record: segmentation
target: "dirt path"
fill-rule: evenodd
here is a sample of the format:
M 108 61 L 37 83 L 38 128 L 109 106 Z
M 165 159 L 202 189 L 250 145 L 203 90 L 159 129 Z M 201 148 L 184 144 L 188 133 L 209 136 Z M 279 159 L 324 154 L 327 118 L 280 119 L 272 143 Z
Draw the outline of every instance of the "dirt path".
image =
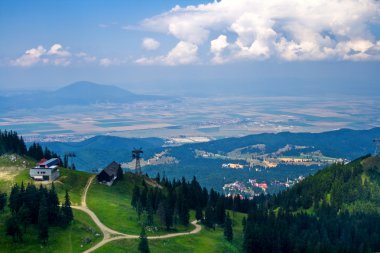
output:
M 88 253 L 93 251 L 112 241 L 126 239 L 135 239 L 139 238 L 139 235 L 131 235 L 119 232 L 112 229 L 103 224 L 96 215 L 95 213 L 88 208 L 86 203 L 87 195 L 88 190 L 93 181 L 95 176 L 89 177 L 89 179 L 85 187 L 84 192 L 81 199 L 81 206 L 72 206 L 72 208 L 83 211 L 89 215 L 94 222 L 99 228 L 103 234 L 103 239 L 98 243 L 88 250 L 84 251 L 84 253 Z M 196 220 L 190 223 L 195 226 L 195 229 L 189 232 L 185 232 L 175 233 L 158 236 L 148 236 L 148 239 L 154 240 L 159 239 L 163 239 L 181 236 L 185 236 L 198 233 L 201 231 L 201 227 Z

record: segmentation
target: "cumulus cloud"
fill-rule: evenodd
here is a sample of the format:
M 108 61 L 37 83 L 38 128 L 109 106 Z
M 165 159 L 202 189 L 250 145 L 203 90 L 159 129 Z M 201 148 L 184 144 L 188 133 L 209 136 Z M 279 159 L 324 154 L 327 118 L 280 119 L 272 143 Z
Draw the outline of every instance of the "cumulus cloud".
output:
M 41 45 L 37 46 L 37 47 L 26 50 L 24 54 L 19 57 L 15 59 L 10 61 L 11 66 L 24 67 L 31 67 L 38 64 L 45 65 L 63 66 L 67 66 L 73 64 L 83 64 L 94 63 L 98 60 L 96 57 L 82 51 L 78 53 L 74 53 L 70 52 L 67 48 L 64 48 L 61 44 L 55 43 L 48 49 Z M 103 60 L 103 62 L 99 61 L 99 64 L 106 66 L 115 64 L 116 60 L 112 60 L 108 65 L 106 61 Z
M 254 59 L 265 59 L 274 57 L 290 61 L 299 60 L 315 60 L 332 59 L 355 60 L 379 60 L 378 39 L 369 29 L 370 24 L 378 24 L 380 20 L 380 2 L 375 0 L 320 0 L 310 1 L 288 0 L 268 0 L 264 1 L 250 0 L 223 0 L 201 5 L 181 7 L 177 6 L 169 11 L 142 21 L 141 26 L 144 29 L 171 35 L 187 45 L 192 45 L 193 51 L 197 51 L 199 47 L 210 44 L 211 62 L 220 63 L 243 58 Z M 167 57 L 161 55 L 161 61 Z M 189 63 L 195 62 L 192 59 Z
M 54 44 L 54 46 L 53 44 L 47 53 L 48 55 L 52 55 L 60 57 L 69 57 L 71 55 L 70 52 L 67 51 L 63 49 L 62 45 L 58 44 Z
M 63 48 L 61 44 L 53 44 L 48 51 L 41 45 L 37 47 L 26 50 L 24 54 L 14 60 L 10 61 L 11 65 L 21 67 L 30 67 L 39 63 L 56 65 L 67 66 L 71 64 L 71 58 L 70 60 L 71 53 Z
M 174 47 L 174 48 L 169 51 L 167 55 L 163 56 L 153 57 L 149 58 L 143 57 L 136 60 L 136 63 L 143 65 L 159 64 L 170 65 L 181 65 L 194 63 L 198 61 L 198 57 L 197 54 L 198 50 L 198 46 L 189 42 L 181 41 Z
M 210 42 L 211 46 L 210 49 L 214 56 L 212 60 L 213 62 L 218 63 L 222 63 L 225 61 L 222 56 L 223 51 L 229 46 L 229 43 L 227 41 L 227 36 L 223 35 L 220 35 L 217 39 L 213 40 Z
M 93 62 L 95 62 L 97 58 L 94 56 L 88 54 L 84 52 L 78 52 L 80 53 L 76 54 L 77 57 L 88 63 Z
M 156 40 L 152 38 L 144 38 L 142 42 L 142 46 L 144 49 L 152 51 L 158 49 L 160 47 L 160 43 Z
M 28 67 L 38 63 L 39 62 L 43 61 L 42 57 L 46 52 L 47 51 L 44 47 L 40 45 L 40 46 L 26 50 L 24 54 L 18 58 L 14 60 L 11 61 L 11 64 L 15 66 L 26 67 Z

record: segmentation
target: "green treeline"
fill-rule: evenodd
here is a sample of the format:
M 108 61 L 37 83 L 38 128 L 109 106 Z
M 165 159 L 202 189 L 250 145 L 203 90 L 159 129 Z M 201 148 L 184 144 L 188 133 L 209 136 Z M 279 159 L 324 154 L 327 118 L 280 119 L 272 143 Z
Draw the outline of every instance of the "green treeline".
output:
M 282 192 L 275 196 L 270 196 L 255 203 L 254 207 L 250 211 L 244 227 L 244 252 L 250 252 L 376 252 L 380 250 L 380 217 L 379 213 L 380 199 L 380 171 L 374 162 L 372 165 L 363 165 L 374 159 L 367 156 L 347 164 L 335 164 L 309 177 L 289 190 Z
M 50 189 L 42 186 L 42 185 L 38 188 L 33 184 L 29 184 L 25 187 L 23 183 L 21 185 L 15 184 L 12 188 L 9 197 L 9 203 L 10 215 L 6 221 L 6 234 L 12 237 L 14 242 L 23 241 L 23 234 L 28 226 L 34 226 L 38 228 L 38 237 L 43 244 L 47 243 L 49 237 L 48 228 L 51 226 L 56 226 L 67 227 L 73 219 L 73 213 L 71 207 L 70 198 L 67 190 L 64 203 L 60 206 L 57 194 L 53 183 Z M 0 201 L 4 205 L 0 205 L 2 207 L 1 211 L 5 208 L 6 198 L 6 194 L 1 194 Z
M 54 158 L 59 158 L 59 156 L 55 153 L 46 148 L 44 150 L 39 143 L 33 143 L 28 150 L 23 139 L 24 138 L 18 136 L 17 132 L 13 131 L 0 131 L 0 155 L 9 153 L 21 155 L 26 155 L 38 161 L 43 158 L 47 159 Z
M 216 224 L 223 225 L 226 219 L 226 209 L 242 212 L 247 212 L 250 201 L 246 199 L 227 197 L 213 190 L 208 191 L 205 187 L 202 188 L 195 177 L 188 183 L 183 177 L 182 180 L 169 180 L 165 177 L 160 179 L 159 173 L 155 180 L 162 187 L 148 187 L 144 180 L 141 185 L 134 185 L 131 204 L 135 209 L 139 217 L 144 216 L 145 225 L 153 225 L 154 222 L 153 215 L 156 214 L 160 217 L 160 225 L 168 230 L 175 228 L 176 224 L 181 224 L 187 226 L 190 218 L 189 211 L 191 209 L 196 211 L 196 219 L 201 221 L 206 226 L 210 228 L 214 228 Z

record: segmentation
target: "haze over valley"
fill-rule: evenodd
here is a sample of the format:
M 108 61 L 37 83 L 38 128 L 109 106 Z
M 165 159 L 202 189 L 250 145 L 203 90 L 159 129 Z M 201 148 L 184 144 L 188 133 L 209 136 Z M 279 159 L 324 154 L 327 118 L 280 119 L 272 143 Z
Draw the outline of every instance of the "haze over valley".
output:
M 167 140 L 169 144 L 179 144 L 193 142 L 201 142 L 228 137 L 249 135 L 254 133 L 287 131 L 294 132 L 319 132 L 343 128 L 358 129 L 368 129 L 380 125 L 379 111 L 380 107 L 376 96 L 342 96 L 336 97 L 322 96 L 268 96 L 208 96 L 202 97 L 186 96 L 156 96 L 132 93 L 114 86 L 97 84 L 88 82 L 77 82 L 53 92 L 40 92 L 3 96 L 0 120 L 0 129 L 12 129 L 22 134 L 27 141 L 78 141 L 93 136 L 102 134 L 125 137 L 159 137 Z M 84 90 L 91 90 L 90 95 Z

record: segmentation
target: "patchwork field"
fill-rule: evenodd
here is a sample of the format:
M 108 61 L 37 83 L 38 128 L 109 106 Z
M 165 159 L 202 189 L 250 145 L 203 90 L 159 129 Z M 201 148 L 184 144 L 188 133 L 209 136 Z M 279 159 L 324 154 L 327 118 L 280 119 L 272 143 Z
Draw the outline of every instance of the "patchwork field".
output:
M 0 118 L 0 130 L 12 129 L 23 135 L 27 141 L 78 140 L 91 136 L 101 134 L 110 134 L 125 137 L 149 137 L 153 136 L 170 139 L 175 138 L 197 138 L 216 139 L 224 137 L 239 136 L 263 132 L 277 132 L 281 131 L 302 132 L 318 132 L 342 128 L 360 129 L 380 126 L 379 113 L 380 109 L 375 97 L 342 97 L 338 100 L 334 98 L 284 97 L 228 97 L 202 98 L 186 97 L 179 98 L 174 101 L 150 101 L 127 104 L 100 104 L 85 106 L 68 106 L 28 110 L 17 110 L 10 113 L 4 112 Z

